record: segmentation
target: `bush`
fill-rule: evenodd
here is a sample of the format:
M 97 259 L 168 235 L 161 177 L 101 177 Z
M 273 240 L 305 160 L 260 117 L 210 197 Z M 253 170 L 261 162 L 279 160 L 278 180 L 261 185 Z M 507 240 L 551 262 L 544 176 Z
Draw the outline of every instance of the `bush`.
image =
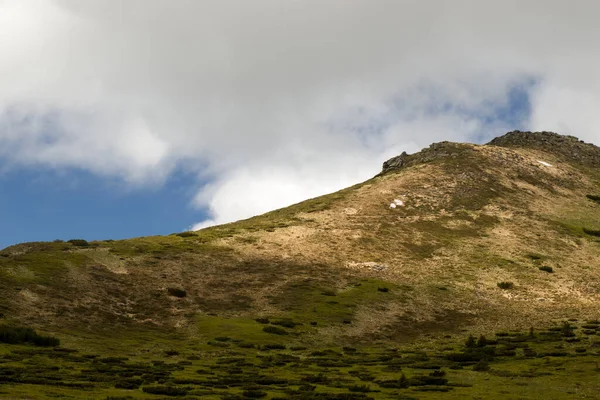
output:
M 186 231 L 186 232 L 177 233 L 175 234 L 176 236 L 184 238 L 189 237 L 193 237 L 197 236 L 196 233 L 190 231 Z
M 584 228 L 583 227 L 583 232 L 589 235 L 596 236 L 600 237 L 600 230 L 595 230 Z
M 569 324 L 568 322 L 564 322 L 561 328 L 561 332 L 564 337 L 572 337 L 576 336 L 574 332 L 574 327 Z
M 158 385 L 156 386 L 146 386 L 142 388 L 143 392 L 153 394 L 172 396 L 185 396 L 189 390 L 186 388 L 181 387 L 169 386 Z
M 492 345 L 497 343 L 497 341 L 487 339 L 484 335 L 480 335 L 480 336 L 476 343 L 477 347 L 484 347 L 487 345 Z
M 88 247 L 90 243 L 83 239 L 72 239 L 67 241 L 70 243 L 75 246 L 84 247 Z
M 328 289 L 326 290 L 324 290 L 321 294 L 325 296 L 336 296 L 336 292 L 334 290 Z
M 407 388 L 410 386 L 410 382 L 403 373 L 402 373 L 399 379 L 397 380 L 390 380 L 378 381 L 376 382 L 380 387 L 385 388 Z
M 378 287 L 378 291 L 381 292 L 385 292 L 383 293 L 389 292 L 389 288 L 385 287 Z
M 265 326 L 263 329 L 264 332 L 272 334 L 281 335 L 288 335 L 288 332 L 285 330 L 284 329 L 273 326 Z
M 480 360 L 478 363 L 473 366 L 473 370 L 476 371 L 482 372 L 485 371 L 489 371 L 490 368 L 489 365 L 488 361 L 484 360 Z
M 281 344 L 266 344 L 262 346 L 263 349 L 270 350 L 285 350 L 286 348 L 286 346 Z
M 141 379 L 135 378 L 137 379 L 132 379 L 122 380 L 118 382 L 113 386 L 118 389 L 136 390 L 141 386 L 143 382 L 142 379 Z
M 512 282 L 498 282 L 497 285 L 499 288 L 504 289 L 510 289 L 514 288 L 514 283 Z
M 298 324 L 289 319 L 282 319 L 284 320 L 280 320 L 271 322 L 271 324 L 281 326 L 288 328 L 294 328 Z
M 597 203 L 600 203 L 600 196 L 596 195 L 591 195 L 590 194 L 586 195 L 587 198 Z
M 467 348 L 471 348 L 476 347 L 476 340 L 474 336 L 473 335 L 469 335 L 469 336 L 466 342 L 465 341 L 465 345 Z
M 185 290 L 177 288 L 168 288 L 167 291 L 169 295 L 174 297 L 183 298 L 187 296 L 187 292 Z
M 543 266 L 539 267 L 539 270 L 544 271 L 549 273 L 553 273 L 553 268 L 549 266 Z
M 10 344 L 30 343 L 36 346 L 46 347 L 60 346 L 60 340 L 55 337 L 38 335 L 32 328 L 0 326 L 0 342 Z
M 259 390 L 246 390 L 242 392 L 242 396 L 243 396 L 247 398 L 263 398 L 267 396 L 267 393 L 263 391 Z
M 351 392 L 359 392 L 366 393 L 371 391 L 371 389 L 369 385 L 365 384 L 361 385 L 352 385 L 348 387 L 348 390 Z
M 255 321 L 261 324 L 269 324 L 270 322 L 269 318 L 256 318 Z
M 300 379 L 304 382 L 312 383 L 325 384 L 329 382 L 329 378 L 322 373 L 320 373 L 316 375 L 310 375 L 304 376 L 304 377 Z

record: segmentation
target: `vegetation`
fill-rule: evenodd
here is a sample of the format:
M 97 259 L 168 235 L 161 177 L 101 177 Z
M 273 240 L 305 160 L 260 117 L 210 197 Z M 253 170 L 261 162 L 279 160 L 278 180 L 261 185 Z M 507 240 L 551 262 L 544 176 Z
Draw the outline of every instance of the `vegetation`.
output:
M 595 202 L 600 204 L 600 196 L 598 195 L 593 195 L 590 194 L 586 195 L 587 198 Z
M 171 287 L 172 288 L 167 288 L 167 291 L 170 296 L 179 297 L 177 298 L 182 298 L 187 296 L 187 292 L 184 290 L 179 288 L 175 288 Z
M 16 327 L 0 325 L 0 343 L 15 344 L 30 343 L 36 346 L 48 347 L 60 345 L 60 340 L 54 337 L 40 335 L 31 328 L 25 327 Z
M 539 270 L 550 273 L 553 273 L 553 268 L 549 266 L 541 266 L 540 265 Z
M 67 241 L 70 243 L 75 246 L 83 247 L 87 247 L 90 245 L 89 242 L 83 239 L 72 239 Z M 59 242 L 54 242 L 57 243 L 61 243 Z
M 585 228 L 583 228 L 584 233 L 588 234 L 589 235 L 596 236 L 600 237 L 600 230 L 591 229 Z
M 514 284 L 513 282 L 503 281 L 497 283 L 497 286 L 502 289 L 510 289 L 514 288 Z
M 186 238 L 191 237 L 195 237 L 198 235 L 194 232 L 190 231 L 186 231 L 184 232 L 176 233 L 175 235 L 179 237 Z
M 597 365 L 600 361 L 600 322 L 589 321 L 578 324 L 564 321 L 547 329 L 539 328 L 527 331 L 500 332 L 494 337 L 469 335 L 463 344 L 446 340 L 435 340 L 426 347 L 374 345 L 341 348 L 329 347 L 296 349 L 292 354 L 284 344 L 266 344 L 260 349 L 239 347 L 212 352 L 204 352 L 202 357 L 197 356 L 199 349 L 190 342 L 179 342 L 180 354 L 163 358 L 155 354 L 141 355 L 136 351 L 120 356 L 98 353 L 94 354 L 61 347 L 51 349 L 19 344 L 0 345 L 0 379 L 3 383 L 1 391 L 19 397 L 46 397 L 51 393 L 56 397 L 101 399 L 114 398 L 149 398 L 142 395 L 218 399 L 268 398 L 275 399 L 395 399 L 399 398 L 450 399 L 483 396 L 487 399 L 518 398 L 537 399 L 562 397 L 562 393 L 575 392 L 592 399 L 600 388 L 597 378 Z M 584 326 L 594 334 L 583 334 Z

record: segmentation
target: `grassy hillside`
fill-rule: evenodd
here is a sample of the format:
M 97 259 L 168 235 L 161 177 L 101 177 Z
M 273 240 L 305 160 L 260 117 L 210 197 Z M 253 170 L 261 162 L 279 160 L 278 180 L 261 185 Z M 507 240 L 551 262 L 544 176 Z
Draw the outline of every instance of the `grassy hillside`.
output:
M 54 349 L 27 344 L 0 344 L 0 396 L 23 398 L 71 397 L 78 398 L 157 398 L 175 394 L 192 398 L 421 398 L 564 398 L 575 393 L 581 398 L 593 398 L 598 391 L 600 270 L 600 148 L 555 134 L 513 132 L 484 146 L 443 142 L 401 159 L 372 179 L 341 191 L 242 221 L 193 232 L 118 241 L 27 243 L 0 250 L 0 326 L 36 328 L 39 334 L 59 338 L 62 345 Z M 489 342 L 465 345 L 469 335 L 489 337 Z

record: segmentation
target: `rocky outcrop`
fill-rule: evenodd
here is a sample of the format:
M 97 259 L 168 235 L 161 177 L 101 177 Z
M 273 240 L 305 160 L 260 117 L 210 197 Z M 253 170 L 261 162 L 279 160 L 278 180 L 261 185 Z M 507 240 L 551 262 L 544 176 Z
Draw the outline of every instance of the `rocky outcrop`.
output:
M 384 162 L 383 165 L 382 172 L 378 175 L 382 175 L 392 171 L 396 171 L 407 167 L 419 164 L 427 163 L 437 159 L 449 157 L 456 158 L 471 148 L 471 145 L 444 141 L 445 142 L 432 143 L 429 147 L 424 149 L 419 152 L 410 155 L 405 152 Z
M 584 142 L 573 136 L 568 136 L 546 131 L 539 132 L 521 131 L 513 131 L 494 139 L 487 144 L 490 145 L 504 147 L 523 148 L 539 150 L 553 154 L 565 161 L 592 167 L 600 167 L 600 148 L 592 144 Z
M 595 168 L 600 167 L 600 147 L 587 143 L 573 136 L 568 136 L 546 131 L 539 132 L 519 131 L 515 130 L 493 139 L 487 145 L 512 148 L 534 149 L 553 154 L 563 161 Z M 392 171 L 397 171 L 418 164 L 427 163 L 440 158 L 467 156 L 465 152 L 472 149 L 472 145 L 444 141 L 444 142 L 435 143 L 417 153 L 411 154 L 403 153 L 384 162 L 380 176 Z

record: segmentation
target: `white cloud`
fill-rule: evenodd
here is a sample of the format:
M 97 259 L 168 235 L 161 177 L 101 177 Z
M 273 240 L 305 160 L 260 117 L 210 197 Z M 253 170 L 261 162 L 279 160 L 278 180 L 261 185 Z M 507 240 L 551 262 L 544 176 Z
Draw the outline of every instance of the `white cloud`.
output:
M 484 134 L 491 136 L 515 127 L 494 119 L 494 109 L 506 103 L 509 89 L 532 78 L 531 117 L 524 127 L 558 130 L 599 143 L 600 117 L 594 111 L 600 103 L 600 56 L 595 47 L 600 28 L 596 21 L 600 5 L 593 1 L 578 1 L 576 7 L 561 1 L 425 1 L 315 0 L 282 2 L 278 0 L 179 1 L 131 0 L 124 2 L 61 0 L 0 0 L 0 156 L 4 164 L 83 168 L 100 175 L 117 176 L 133 184 L 159 184 L 179 165 L 197 171 L 202 180 L 210 178 L 212 183 L 201 190 L 194 203 L 212 211 L 212 220 L 218 223 L 245 217 L 346 186 L 377 173 L 382 161 L 405 150 L 411 152 L 438 140 L 471 140 Z

